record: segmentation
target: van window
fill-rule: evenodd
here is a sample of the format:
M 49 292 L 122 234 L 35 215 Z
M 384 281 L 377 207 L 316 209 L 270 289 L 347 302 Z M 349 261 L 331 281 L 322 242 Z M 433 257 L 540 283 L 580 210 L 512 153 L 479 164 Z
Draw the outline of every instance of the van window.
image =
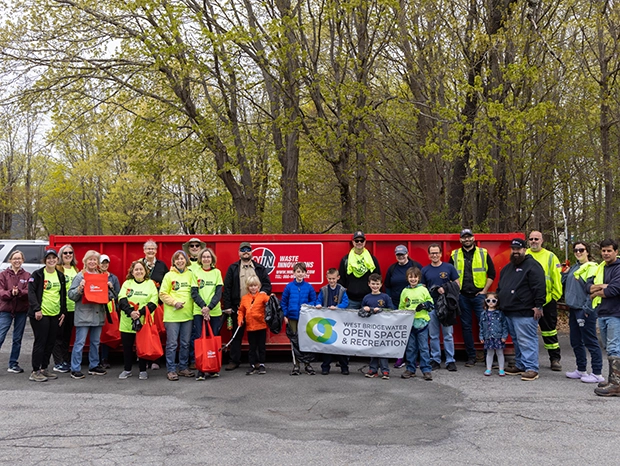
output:
M 26 244 L 22 245 L 17 245 L 6 255 L 8 263 L 8 258 L 14 250 L 19 250 L 23 253 L 24 257 L 24 263 L 30 263 L 41 264 L 43 256 L 44 246 L 40 245 L 29 245 Z

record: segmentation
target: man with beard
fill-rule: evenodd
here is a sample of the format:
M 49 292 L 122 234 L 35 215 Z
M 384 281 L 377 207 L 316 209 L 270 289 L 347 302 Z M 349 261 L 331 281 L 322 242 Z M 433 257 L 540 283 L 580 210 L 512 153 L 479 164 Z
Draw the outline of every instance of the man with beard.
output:
M 510 334 L 514 343 L 515 355 L 515 366 L 505 370 L 508 375 L 521 375 L 521 380 L 530 381 L 539 378 L 538 338 L 537 332 L 538 326 L 538 320 L 542 317 L 546 294 L 544 270 L 534 258 L 526 254 L 526 243 L 524 239 L 516 238 L 511 241 L 511 253 L 510 262 L 501 271 L 497 290 L 500 308 L 506 317 Z
M 246 282 L 252 276 L 257 276 L 260 281 L 260 292 L 270 294 L 272 288 L 268 273 L 265 267 L 258 263 L 252 260 L 252 248 L 250 242 L 241 242 L 239 249 L 239 256 L 240 260 L 230 265 L 228 269 L 224 280 L 222 300 L 223 313 L 232 316 L 233 334 L 236 330 L 238 325 L 237 313 L 242 296 L 247 293 Z M 232 342 L 230 346 L 230 362 L 225 368 L 226 372 L 238 368 L 240 364 L 242 337 L 246 326 L 242 326 Z

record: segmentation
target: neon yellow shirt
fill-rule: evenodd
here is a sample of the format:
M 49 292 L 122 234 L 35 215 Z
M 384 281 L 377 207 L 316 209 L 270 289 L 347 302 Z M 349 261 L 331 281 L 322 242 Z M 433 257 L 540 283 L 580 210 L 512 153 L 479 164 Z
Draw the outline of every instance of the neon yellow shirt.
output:
M 122 286 L 119 295 L 119 299 L 126 298 L 131 305 L 137 305 L 139 309 L 151 302 L 157 306 L 158 300 L 158 293 L 154 280 L 145 280 L 139 283 L 132 279 L 131 279 L 125 281 Z M 119 327 L 121 332 L 130 333 L 136 333 L 132 328 L 132 319 L 125 314 L 125 312 L 120 312 L 120 323 Z M 144 316 L 141 316 L 140 320 L 144 324 Z
M 44 283 L 41 304 L 41 310 L 43 315 L 48 316 L 57 316 L 60 312 L 60 294 L 61 284 L 56 271 L 52 272 L 51 274 L 44 270 Z
M 73 280 L 78 272 L 74 267 L 67 269 L 63 266 L 62 271 L 66 278 L 66 287 L 67 293 L 71 286 Z M 67 294 L 67 312 L 74 312 L 75 308 L 75 301 L 69 299 Z
M 193 319 L 193 313 L 194 303 L 191 297 L 191 286 L 194 279 L 193 273 L 187 268 L 182 274 L 174 267 L 164 276 L 159 292 L 159 296 L 164 304 L 164 322 L 185 322 Z M 174 305 L 175 302 L 184 302 L 183 308 L 176 309 Z
M 213 268 L 207 271 L 201 267 L 199 270 L 194 270 L 194 286 L 198 287 L 200 296 L 208 306 L 215 293 L 217 285 L 223 285 L 222 275 L 219 269 Z M 222 315 L 221 304 L 219 303 L 212 309 L 211 309 L 209 314 L 214 317 Z M 202 313 L 201 309 L 196 303 L 194 306 L 194 315 L 201 315 Z

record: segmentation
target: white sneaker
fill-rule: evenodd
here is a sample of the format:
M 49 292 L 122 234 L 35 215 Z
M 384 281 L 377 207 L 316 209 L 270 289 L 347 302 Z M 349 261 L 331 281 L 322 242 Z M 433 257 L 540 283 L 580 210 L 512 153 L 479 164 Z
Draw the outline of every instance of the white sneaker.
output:
M 147 380 L 148 378 L 148 373 L 145 371 L 141 371 L 139 374 L 139 380 Z
M 130 371 L 124 371 L 117 377 L 120 379 L 127 379 L 127 378 L 132 376 L 132 372 Z
M 588 374 L 585 372 L 583 373 L 578 370 L 576 370 L 571 372 L 566 372 L 565 374 L 567 378 L 576 379 L 580 379 Z
M 603 375 L 596 375 L 592 373 L 590 374 L 585 373 L 581 378 L 581 382 L 588 383 L 598 383 L 603 382 L 605 381 L 604 377 L 601 376 Z

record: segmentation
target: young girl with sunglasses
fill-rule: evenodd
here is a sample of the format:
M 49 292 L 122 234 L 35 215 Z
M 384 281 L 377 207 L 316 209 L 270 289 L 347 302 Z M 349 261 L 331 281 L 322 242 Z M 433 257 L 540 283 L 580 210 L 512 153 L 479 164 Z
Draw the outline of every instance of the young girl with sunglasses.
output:
M 485 300 L 484 309 L 481 316 L 480 329 L 480 340 L 484 345 L 486 352 L 486 364 L 487 368 L 484 373 L 485 376 L 490 376 L 492 372 L 492 366 L 494 355 L 497 354 L 499 369 L 499 376 L 505 376 L 504 366 L 505 362 L 504 353 L 505 343 L 508 336 L 508 327 L 506 319 L 504 315 L 499 308 L 498 296 L 494 293 L 487 293 Z

